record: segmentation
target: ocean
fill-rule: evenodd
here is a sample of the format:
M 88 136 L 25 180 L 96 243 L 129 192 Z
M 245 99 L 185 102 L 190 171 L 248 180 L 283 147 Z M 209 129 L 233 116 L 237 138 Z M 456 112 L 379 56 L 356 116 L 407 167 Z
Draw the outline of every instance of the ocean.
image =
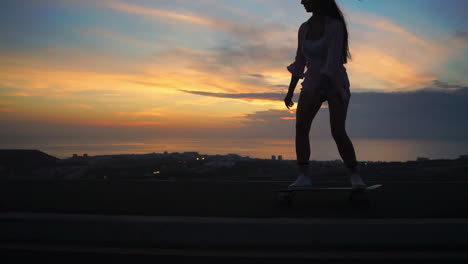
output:
M 234 153 L 252 158 L 272 159 L 272 155 L 279 156 L 286 160 L 296 160 L 294 139 L 261 139 L 257 138 L 247 139 L 217 138 L 159 138 L 150 140 L 132 141 L 89 142 L 55 142 L 51 140 L 45 142 L 6 144 L 0 144 L 1 149 L 38 149 L 50 155 L 60 158 L 67 158 L 75 154 L 82 155 L 86 152 L 89 156 L 111 154 L 137 154 L 171 152 L 196 152 L 209 155 Z M 404 161 L 415 160 L 419 157 L 426 157 L 432 159 L 455 159 L 464 154 L 468 154 L 468 141 L 409 140 L 403 139 L 381 139 L 351 138 L 353 143 L 358 161 Z M 311 138 L 311 160 L 341 160 L 337 147 L 333 139 Z

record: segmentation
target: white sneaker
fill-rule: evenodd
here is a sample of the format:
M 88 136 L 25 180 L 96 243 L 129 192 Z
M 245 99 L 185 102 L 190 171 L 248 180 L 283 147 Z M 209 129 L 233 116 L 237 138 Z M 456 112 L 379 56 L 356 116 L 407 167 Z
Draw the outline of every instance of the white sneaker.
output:
M 351 184 L 353 189 L 364 189 L 366 188 L 366 184 L 363 181 L 360 175 L 361 174 L 356 173 L 352 173 L 350 176 Z
M 299 175 L 296 180 L 296 181 L 289 185 L 288 188 L 306 187 L 312 187 L 311 179 L 308 177 L 302 174 L 299 174 Z

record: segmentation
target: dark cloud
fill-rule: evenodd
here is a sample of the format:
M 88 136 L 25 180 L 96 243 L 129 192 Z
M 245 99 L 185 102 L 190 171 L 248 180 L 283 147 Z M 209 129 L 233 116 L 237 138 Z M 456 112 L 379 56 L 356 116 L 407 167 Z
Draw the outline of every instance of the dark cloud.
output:
M 284 65 L 284 69 L 288 63 L 294 59 L 294 49 L 290 47 L 274 47 L 267 43 L 266 38 L 264 43 L 255 44 L 251 43 L 243 43 L 239 44 L 233 43 L 219 43 L 217 47 L 213 47 L 215 59 L 219 64 L 226 64 L 226 62 L 234 69 L 251 66 L 262 68 L 273 68 L 278 65 Z
M 240 99 L 249 100 L 254 99 L 275 100 L 283 100 L 285 95 L 284 93 L 240 93 L 236 94 L 228 93 L 216 93 L 199 91 L 179 90 L 180 91 L 193 94 L 206 96 L 224 98 Z
M 224 76 L 228 79 L 242 84 L 257 86 L 270 87 L 275 84 L 269 77 L 258 71 L 263 70 L 267 71 L 281 67 L 287 72 L 286 68 L 294 59 L 297 46 L 297 29 L 294 29 L 281 23 L 268 23 L 260 22 L 256 24 L 248 24 L 240 22 L 235 23 L 216 18 L 212 21 L 219 21 L 223 25 L 223 29 L 227 34 L 222 37 L 214 39 L 214 44 L 203 51 L 198 51 L 176 47 L 168 47 L 153 54 L 153 58 L 158 61 L 165 62 L 175 62 L 184 61 L 185 67 L 196 71 L 220 76 Z
M 468 87 L 468 86 L 464 86 L 455 84 L 452 84 L 438 80 L 433 80 L 432 83 L 436 88 L 449 89 L 467 89 Z
M 283 88 L 289 88 L 289 85 L 273 85 L 270 87 Z
M 265 76 L 261 74 L 248 74 L 248 76 L 256 78 L 263 78 L 261 79 L 265 78 Z
M 287 71 L 286 66 L 290 64 L 294 58 L 294 49 L 283 47 L 270 47 L 266 44 L 257 46 L 244 43 L 239 45 L 224 43 L 218 43 L 217 46 L 207 51 L 202 52 L 176 47 L 170 47 L 153 54 L 153 58 L 162 62 L 183 62 L 184 67 L 198 72 L 212 75 L 223 76 L 227 79 L 239 83 L 239 85 L 248 85 L 262 87 L 270 87 L 275 84 L 269 77 L 260 73 L 252 73 L 252 70 L 263 69 L 267 70 L 272 69 L 277 69 L 278 65 L 283 68 L 286 73 Z
M 147 140 L 154 140 L 155 138 L 174 137 L 187 137 L 187 135 L 195 137 L 217 136 L 206 129 L 194 128 L 175 129 L 170 127 L 154 125 L 152 126 L 139 127 L 125 126 L 83 125 L 38 121 L 30 121 L 0 120 L 0 146 L 13 145 L 28 145 L 35 146 L 39 141 L 41 145 L 51 144 L 49 145 L 55 145 L 59 143 L 68 144 L 90 144 L 114 142 L 141 142 Z M 215 132 L 222 136 L 222 128 Z
M 352 93 L 346 124 L 348 134 L 351 138 L 410 139 L 447 140 L 465 140 L 468 133 L 468 120 L 465 115 L 468 111 L 468 89 L 463 89 L 452 92 L 425 89 L 416 92 L 394 93 L 379 93 L 375 92 L 359 93 Z M 169 136 L 173 137 L 186 135 L 206 137 L 259 138 L 282 138 L 295 139 L 295 111 L 288 110 L 282 101 L 285 93 L 241 94 L 215 93 L 209 93 L 198 91 L 184 91 L 193 94 L 208 96 L 246 100 L 254 99 L 277 100 L 279 106 L 284 106 L 284 110 L 277 110 L 271 109 L 248 114 L 243 118 L 242 127 L 237 128 L 199 129 L 179 129 L 161 126 L 157 127 L 136 128 L 128 127 L 104 127 L 57 124 L 44 122 L 10 121 L 0 121 L 0 144 L 9 144 L 15 142 L 35 142 L 39 139 L 43 142 L 50 140 L 56 142 L 62 140 L 66 142 L 70 140 L 79 143 L 100 140 L 104 141 L 133 140 L 139 141 L 159 137 Z M 317 115 L 312 124 L 310 136 L 318 138 L 331 138 L 331 134 L 328 108 L 322 108 Z M 293 99 L 295 103 L 294 110 L 297 106 L 297 92 Z
M 468 31 L 466 30 L 457 30 L 455 33 L 455 37 L 458 38 L 462 39 L 466 41 L 468 41 Z
M 404 138 L 456 140 L 465 138 L 468 133 L 468 120 L 464 117 L 464 113 L 468 113 L 468 95 L 465 91 L 452 93 L 427 90 L 422 91 L 402 93 L 371 93 L 353 94 L 350 105 L 349 116 L 347 122 L 351 134 L 359 137 L 376 138 Z
M 468 133 L 468 120 L 465 116 L 468 111 L 468 89 L 460 89 L 453 92 L 441 91 L 439 87 L 454 87 L 438 80 L 434 85 L 425 89 L 413 92 L 385 93 L 374 92 L 360 93 L 352 93 L 346 124 L 348 134 L 354 137 L 367 138 L 432 139 L 449 140 L 465 140 Z M 227 135 L 247 137 L 277 137 L 290 138 L 294 136 L 295 113 L 290 113 L 286 106 L 283 110 L 271 110 L 261 111 L 247 115 L 244 127 L 230 131 Z M 277 100 L 279 105 L 283 105 L 284 93 L 246 93 L 242 94 L 214 93 L 191 91 L 185 91 L 193 94 L 236 99 L 258 99 Z M 310 132 L 312 137 L 331 137 L 328 108 L 322 108 L 317 115 Z M 295 106 L 297 106 L 297 98 L 294 98 Z M 466 88 L 464 85 L 457 88 Z
M 389 93 L 375 92 L 356 93 L 352 91 L 346 125 L 348 133 L 352 138 L 430 139 L 431 140 L 465 140 L 468 133 L 468 120 L 465 116 L 468 112 L 468 86 L 438 80 L 434 80 L 424 89 L 412 92 L 393 92 Z M 200 91 L 179 90 L 183 92 L 197 95 L 248 101 L 254 99 L 276 101 L 284 110 L 275 110 L 271 109 L 248 114 L 243 118 L 242 127 L 234 129 L 176 129 L 168 127 L 155 127 L 141 128 L 124 127 L 120 128 L 54 124 L 43 122 L 11 121 L 0 121 L 0 143 L 6 144 L 16 141 L 23 142 L 39 138 L 45 140 L 49 139 L 58 140 L 62 138 L 77 140 L 111 140 L 140 140 L 162 136 L 183 136 L 189 134 L 195 136 L 247 137 L 295 138 L 295 111 L 288 110 L 283 103 L 285 92 L 253 93 L 216 93 Z M 311 137 L 331 137 L 329 117 L 329 112 L 327 108 L 321 108 L 312 124 Z M 298 93 L 293 98 L 296 110 L 297 105 Z M 97 90 L 86 92 L 86 94 L 97 94 Z

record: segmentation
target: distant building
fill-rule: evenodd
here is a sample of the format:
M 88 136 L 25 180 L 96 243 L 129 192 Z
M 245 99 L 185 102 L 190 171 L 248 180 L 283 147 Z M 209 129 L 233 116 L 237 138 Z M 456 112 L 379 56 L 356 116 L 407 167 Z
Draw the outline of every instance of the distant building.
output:
M 273 154 L 271 159 L 273 160 L 276 160 L 276 156 L 274 155 Z
M 460 155 L 459 158 L 461 160 L 468 160 L 468 154 L 464 154 L 466 155 Z
M 282 160 L 282 155 L 278 155 L 278 160 Z
M 241 158 L 241 156 L 237 154 L 233 153 L 228 153 L 225 157 L 225 159 L 230 160 L 240 160 Z

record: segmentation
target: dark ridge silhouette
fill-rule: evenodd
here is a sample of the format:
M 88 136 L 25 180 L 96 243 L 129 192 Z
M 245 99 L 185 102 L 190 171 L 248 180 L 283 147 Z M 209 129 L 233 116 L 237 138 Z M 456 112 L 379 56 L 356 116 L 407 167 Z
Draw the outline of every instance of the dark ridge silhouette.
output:
M 35 178 L 39 175 L 36 175 L 32 172 L 45 168 L 54 168 L 58 163 L 60 159 L 47 154 L 39 150 L 29 149 L 0 149 L 0 179 L 7 179 L 19 177 Z
M 34 167 L 48 165 L 55 165 L 58 160 L 60 159 L 45 153 L 39 150 L 29 149 L 0 149 L 0 164 L 10 168 L 13 167 L 17 168 L 24 167 Z

